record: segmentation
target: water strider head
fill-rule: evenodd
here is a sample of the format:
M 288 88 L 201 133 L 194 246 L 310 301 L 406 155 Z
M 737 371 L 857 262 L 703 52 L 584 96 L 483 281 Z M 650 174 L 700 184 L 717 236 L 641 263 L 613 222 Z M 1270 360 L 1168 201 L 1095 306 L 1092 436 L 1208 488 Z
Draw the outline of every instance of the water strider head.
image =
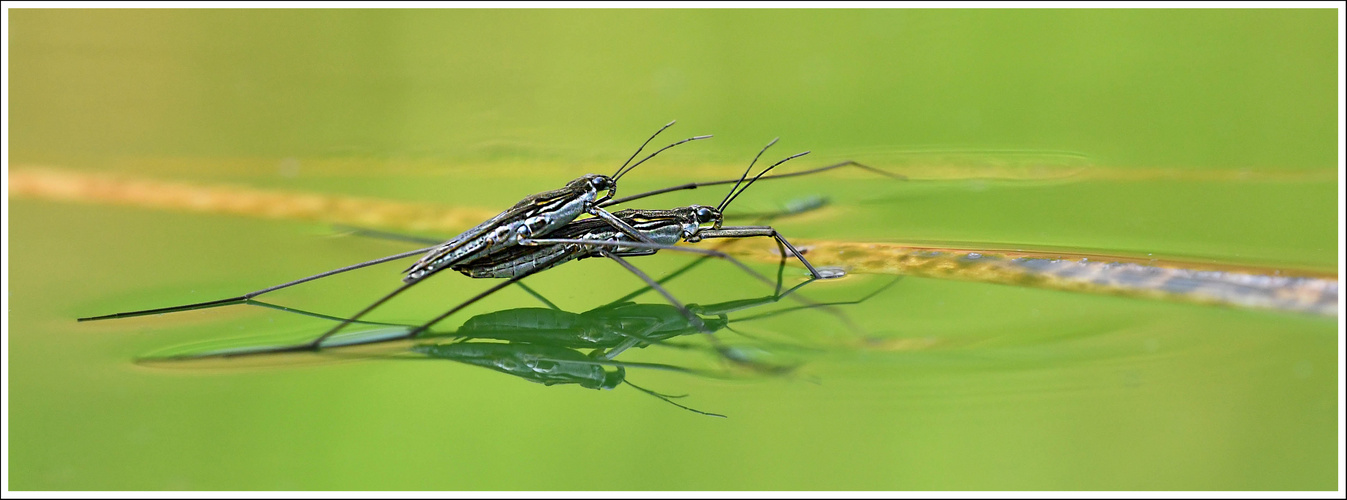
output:
M 565 189 L 572 192 L 581 193 L 593 193 L 595 199 L 600 199 L 605 200 L 611 198 L 616 194 L 617 184 L 616 179 L 607 175 L 597 174 L 586 174 L 567 183 Z M 598 198 L 596 194 L 604 191 L 608 192 L 602 198 Z
M 698 205 L 693 205 L 689 207 L 692 211 L 696 221 L 700 224 L 710 223 L 714 223 L 718 226 L 723 223 L 723 214 L 718 210 L 714 208 Z
M 700 205 L 691 205 L 671 209 L 682 228 L 682 240 L 689 242 L 695 242 L 699 240 L 697 234 L 703 229 L 709 227 L 719 227 L 723 222 L 723 215 L 717 208 Z

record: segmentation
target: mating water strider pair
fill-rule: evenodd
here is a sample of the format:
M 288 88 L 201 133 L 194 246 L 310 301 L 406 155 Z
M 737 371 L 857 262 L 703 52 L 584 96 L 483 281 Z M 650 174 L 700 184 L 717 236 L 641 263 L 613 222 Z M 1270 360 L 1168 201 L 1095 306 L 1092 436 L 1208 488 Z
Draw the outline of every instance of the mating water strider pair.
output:
M 653 254 L 661 250 L 695 253 L 727 260 L 769 285 L 773 282 L 727 254 L 713 250 L 674 245 L 680 242 L 694 243 L 704 239 L 764 236 L 775 238 L 783 258 L 794 254 L 815 279 L 838 277 L 840 273 L 819 271 L 772 226 L 723 226 L 725 209 L 745 190 L 757 180 L 805 175 L 851 165 L 897 179 L 902 177 L 850 161 L 804 171 L 766 176 L 774 167 L 809 152 L 788 156 L 748 178 L 756 162 L 777 140 L 765 145 L 739 179 L 684 184 L 615 199 L 618 179 L 665 150 L 684 143 L 712 136 L 696 136 L 673 143 L 633 163 L 646 145 L 675 122 L 670 122 L 656 132 L 612 175 L 587 174 L 568 183 L 564 188 L 531 195 L 503 212 L 441 244 L 339 268 L 234 297 L 198 303 L 85 318 L 79 321 L 111 319 L 198 309 L 246 302 L 258 295 L 344 272 L 415 255 L 424 255 L 407 270 L 402 285 L 310 342 L 249 353 L 319 350 L 323 341 L 394 297 L 441 270 L 452 269 L 473 278 L 506 278 L 503 282 L 471 298 L 430 321 L 408 331 L 403 337 L 415 337 L 442 319 L 495 292 L 536 273 L 570 261 L 593 257 L 606 257 L 620 264 L 665 297 L 696 329 L 710 333 L 701 320 L 655 281 L 623 258 Z M 729 183 L 735 184 L 716 207 L 693 205 L 664 210 L 631 209 L 609 212 L 606 207 L 668 192 Z M 593 216 L 577 220 L 583 213 Z

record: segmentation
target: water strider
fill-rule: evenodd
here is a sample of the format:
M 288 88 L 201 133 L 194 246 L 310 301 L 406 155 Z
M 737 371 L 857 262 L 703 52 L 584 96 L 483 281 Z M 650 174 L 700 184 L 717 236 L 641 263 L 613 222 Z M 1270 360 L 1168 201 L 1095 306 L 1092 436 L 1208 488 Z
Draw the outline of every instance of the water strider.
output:
M 695 243 L 704 239 L 764 236 L 774 238 L 783 256 L 793 255 L 809 270 L 812 277 L 818 280 L 835 276 L 819 272 L 788 240 L 770 226 L 724 226 L 724 212 L 732 202 L 755 182 L 779 165 L 810 153 L 804 152 L 789 156 L 764 169 L 751 179 L 746 180 L 753 166 L 765 151 L 776 143 L 776 138 L 761 150 L 739 180 L 716 207 L 693 205 L 666 210 L 629 209 L 613 213 L 616 217 L 649 237 L 649 241 L 631 241 L 629 235 L 613 231 L 591 219 L 578 220 L 558 229 L 546 237 L 521 240 L 521 246 L 455 268 L 464 274 L 473 277 L 508 277 L 520 272 L 546 269 L 569 261 L 593 257 L 605 246 L 618 256 L 638 256 L 655 254 L 659 249 L 686 250 L 672 245 L 681 242 Z M 719 253 L 720 258 L 730 258 Z
M 769 280 L 727 254 L 714 250 L 673 246 L 681 241 L 696 242 L 706 238 L 729 238 L 767 236 L 774 238 L 784 259 L 788 252 L 801 261 L 814 279 L 838 278 L 842 273 L 824 273 L 819 271 L 777 231 L 770 226 L 749 226 L 723 227 L 723 211 L 745 190 L 777 166 L 809 153 L 805 152 L 789 156 L 764 169 L 748 181 L 748 176 L 756 162 L 766 150 L 776 143 L 776 138 L 763 148 L 716 208 L 694 205 L 667 210 L 623 210 L 614 214 L 628 226 L 635 228 L 644 237 L 634 240 L 625 232 L 616 231 L 595 219 L 578 220 L 558 229 L 546 238 L 520 238 L 516 247 L 451 267 L 473 278 L 504 278 L 508 280 L 408 332 L 407 336 L 413 337 L 466 306 L 523 278 L 570 261 L 593 257 L 603 257 L 613 260 L 648 284 L 686 317 L 688 321 L 709 333 L 694 314 L 689 311 L 669 292 L 627 261 L 623 257 L 650 255 L 661 249 L 701 254 L 727 260 L 758 279 L 771 284 Z M 324 340 L 389 300 L 413 284 L 409 283 L 372 303 L 355 315 L 308 343 L 287 348 L 291 350 L 316 350 Z
M 621 221 L 639 230 L 646 241 L 634 240 L 624 232 L 612 230 L 599 219 L 587 219 L 573 222 L 556 231 L 561 238 L 537 239 L 520 239 L 518 245 L 507 251 L 450 267 L 469 276 L 503 278 L 507 279 L 431 320 L 399 336 L 415 337 L 450 315 L 528 276 L 572 260 L 601 256 L 614 260 L 646 282 L 650 288 L 659 292 L 688 322 L 701 331 L 712 333 L 699 318 L 658 283 L 622 258 L 650 254 L 662 249 L 694 253 L 728 260 L 769 285 L 774 283 L 736 259 L 716 250 L 671 246 L 680 241 L 699 241 L 703 233 L 711 233 L 713 237 L 772 236 L 781 250 L 782 260 L 775 286 L 779 294 L 787 247 L 811 272 L 811 279 L 834 277 L 839 273 L 826 274 L 815 269 L 801 253 L 770 226 L 741 226 L 758 231 L 752 234 L 741 234 L 733 231 L 737 227 L 723 227 L 724 211 L 739 195 L 777 166 L 807 153 L 792 155 L 764 169 L 751 179 L 747 178 L 761 155 L 777 141 L 773 140 L 762 149 L 716 208 L 696 205 L 669 210 L 626 210 L 618 212 Z M 311 341 L 296 345 L 273 348 L 267 351 L 231 352 L 228 356 L 235 356 L 320 349 L 326 340 L 417 282 L 412 281 L 384 296 Z

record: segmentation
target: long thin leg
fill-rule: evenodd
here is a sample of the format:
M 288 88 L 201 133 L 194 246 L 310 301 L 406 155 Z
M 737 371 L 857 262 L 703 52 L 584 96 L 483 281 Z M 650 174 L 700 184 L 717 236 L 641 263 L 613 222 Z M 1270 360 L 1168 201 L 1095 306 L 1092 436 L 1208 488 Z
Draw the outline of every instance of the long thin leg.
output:
M 318 350 L 322 341 L 338 332 L 346 326 L 368 313 L 409 288 L 426 280 L 423 279 L 404 284 L 392 292 L 377 300 L 356 314 L 307 344 L 307 348 L 311 350 Z M 534 273 L 527 273 L 512 277 L 504 282 L 494 286 L 487 291 L 472 298 L 430 322 L 408 332 L 407 337 L 413 337 L 449 315 L 504 287 L 514 283 Z
M 735 321 L 748 321 L 761 318 L 770 317 L 799 310 L 828 306 L 859 304 L 875 296 L 896 284 L 904 277 L 898 276 L 888 283 L 858 299 L 847 301 L 838 301 L 783 308 L 779 310 L 739 318 Z M 788 293 L 793 292 L 794 288 Z
M 668 274 L 656 282 L 663 285 L 675 278 L 689 271 L 693 268 L 701 264 L 713 256 L 705 255 L 694 260 L 690 263 Z M 651 290 L 651 287 L 645 286 L 610 302 L 604 306 L 609 306 L 628 301 Z
M 778 267 L 777 278 L 775 282 L 748 268 L 744 263 L 720 251 L 678 246 L 641 244 L 636 242 L 622 242 L 569 239 L 543 239 L 523 240 L 520 244 L 529 245 L 556 244 L 581 244 L 593 246 L 658 249 L 663 249 L 701 254 L 706 256 L 722 258 L 730 261 L 764 283 L 774 286 L 777 298 L 790 296 L 792 299 L 814 307 L 826 307 L 804 297 L 792 295 L 795 290 L 816 279 L 825 279 L 839 277 L 841 275 L 820 275 L 791 244 L 778 234 L 773 235 L 774 229 L 766 226 L 742 226 L 725 228 L 722 230 L 753 230 L 744 232 L 753 234 L 727 234 L 713 233 L 711 237 L 775 236 L 782 258 L 781 263 Z M 787 248 L 815 273 L 810 280 L 795 286 L 789 291 L 782 293 L 784 265 L 787 253 Z M 699 262 L 694 262 L 656 283 L 661 283 L 695 266 Z M 650 289 L 647 287 L 626 296 L 616 302 L 631 298 Z M 850 325 L 850 320 L 840 313 L 830 311 L 838 316 Z M 705 229 L 700 234 L 705 234 L 715 230 Z
M 615 261 L 656 289 L 688 319 L 690 323 L 705 333 L 711 334 L 699 317 L 692 313 L 666 290 L 658 285 L 654 280 L 624 259 L 605 249 L 599 249 L 602 255 Z M 406 338 L 414 337 L 456 312 L 479 300 L 536 272 L 518 275 L 498 284 L 463 303 L 408 332 Z M 334 333 L 346 324 L 352 321 L 398 293 L 407 287 L 405 286 L 370 306 L 350 320 L 347 320 L 341 325 L 314 341 L 314 346 L 324 338 Z M 593 243 L 587 240 L 577 240 L 582 242 Z
M 689 308 L 694 310 L 696 314 L 708 316 L 723 316 L 738 311 L 777 302 L 786 297 L 791 296 L 794 292 L 816 280 L 811 278 L 794 286 L 784 292 L 777 292 L 763 297 L 748 299 L 743 299 L 703 305 L 690 305 Z M 817 307 L 823 305 L 810 301 L 805 307 Z
M 658 284 L 646 274 L 622 258 L 610 251 L 605 249 L 599 249 L 602 255 L 615 261 L 631 272 L 639 277 L 668 300 L 689 322 L 700 331 L 704 333 L 711 334 L 712 332 L 707 328 L 702 320 L 690 311 L 666 289 Z
M 645 329 L 639 332 L 630 332 L 614 330 L 614 332 L 626 338 L 620 344 L 611 348 L 606 351 L 601 351 L 597 349 L 591 352 L 589 356 L 596 359 L 603 359 L 610 360 L 630 348 L 642 343 L 658 343 L 662 341 L 658 340 L 653 340 L 649 337 L 663 325 L 656 323 L 646 327 Z
M 557 306 L 538 292 L 521 282 L 516 282 L 517 285 L 530 295 L 542 302 L 549 308 L 558 311 L 563 310 Z
M 435 248 L 428 247 L 368 261 L 328 271 L 244 294 L 236 297 L 154 309 L 125 312 L 93 317 L 79 318 L 80 322 L 132 317 L 155 314 L 159 314 L 215 307 L 239 303 L 266 293 L 337 274 L 373 265 L 423 254 Z
M 355 317 L 343 319 L 339 325 L 313 341 L 295 345 L 266 349 L 222 354 L 218 356 L 224 358 L 292 352 L 317 351 L 322 341 L 330 337 L 347 325 L 357 322 L 359 315 L 363 315 L 405 289 L 409 288 L 413 284 L 406 284 L 368 307 Z M 440 320 L 518 281 L 524 277 L 523 275 L 514 277 L 495 285 L 489 289 L 476 295 L 440 316 L 436 321 Z M 394 336 L 380 338 L 377 342 L 385 342 L 415 337 L 428 327 L 424 325 L 417 328 L 410 329 L 405 333 Z
M 346 319 L 339 317 L 313 312 L 291 307 L 278 305 L 251 299 L 244 302 L 244 303 L 258 306 L 270 309 L 293 313 L 305 316 L 335 321 L 342 321 Z M 412 326 L 410 325 L 392 323 L 365 321 L 361 321 L 357 320 L 350 323 L 357 324 L 380 326 Z
M 641 232 L 612 214 L 598 207 L 594 207 L 589 213 L 603 220 L 621 231 L 627 235 L 634 238 L 638 241 L 650 244 L 658 244 L 647 235 Z
M 785 260 L 783 252 L 783 257 L 778 269 L 775 293 L 770 296 L 778 300 L 789 295 L 799 288 L 813 281 L 812 278 L 792 288 L 785 293 L 781 293 L 783 278 L 782 272 Z M 656 281 L 661 286 L 704 262 L 714 255 L 704 255 L 694 261 Z M 640 295 L 652 289 L 649 285 L 626 295 L 607 304 L 604 307 L 627 301 Z M 761 299 L 751 299 L 756 304 L 760 303 Z M 700 310 L 705 310 L 711 306 L 703 306 Z M 721 313 L 697 313 L 716 315 Z M 717 247 L 725 247 L 728 242 Z M 696 306 L 689 306 L 690 309 Z
M 390 293 L 372 303 L 354 315 L 308 343 L 298 347 L 294 350 L 316 350 L 320 348 L 322 341 L 336 334 L 346 326 L 413 286 L 424 281 L 429 275 L 417 280 L 405 283 Z M 527 274 L 511 278 L 503 284 L 507 285 L 516 282 Z M 414 336 L 425 329 L 428 324 L 412 331 L 408 336 Z M 443 315 L 440 319 L 460 309 L 456 308 L 450 312 Z M 481 297 L 476 297 L 469 302 L 474 302 Z M 499 289 L 493 286 L 492 291 Z
M 394 336 L 381 337 L 376 340 L 352 345 L 363 345 L 387 342 L 413 337 L 448 316 L 512 284 L 523 285 L 520 281 L 525 276 L 518 276 L 496 285 L 459 305 L 428 323 L 408 332 Z M 411 327 L 411 325 L 392 323 L 361 321 L 354 318 L 341 318 L 249 299 L 248 304 L 324 319 L 343 322 L 343 324 L 363 324 L 379 326 L 392 326 Z M 192 359 L 199 359 L 207 357 L 218 357 L 225 358 L 312 350 L 311 343 L 263 349 L 230 352 L 207 356 L 186 357 Z M 889 286 L 886 286 L 857 301 L 839 302 L 837 304 L 857 303 L 878 293 Z M 743 318 L 741 320 L 750 320 L 765 316 L 778 314 L 799 308 Z M 619 349 L 607 353 L 599 359 L 610 359 L 624 349 Z M 634 335 L 630 341 L 637 342 L 646 340 L 646 335 Z M 794 287 L 781 296 L 789 295 L 802 286 L 803 284 Z M 638 271 L 638 277 L 649 278 Z M 666 298 L 672 298 L 670 294 L 665 293 Z M 674 299 L 675 306 L 681 305 Z
M 747 316 L 736 319 L 735 322 L 749 321 L 778 315 L 805 309 L 820 308 L 836 317 L 854 331 L 862 331 L 845 312 L 831 310 L 837 305 L 858 304 L 865 301 L 891 287 L 901 280 L 903 276 L 899 276 L 883 286 L 856 300 L 818 303 L 808 303 L 804 305 L 785 308 L 774 311 Z M 710 315 L 718 312 L 725 313 L 733 311 L 708 311 L 704 308 L 698 308 L 698 314 Z M 801 284 L 786 292 L 783 296 L 790 294 L 804 284 Z M 738 305 L 733 302 L 716 304 L 722 307 L 728 305 L 733 306 Z M 743 307 L 736 307 L 734 310 L 743 309 Z M 803 283 L 808 284 L 812 279 Z M 734 330 L 726 326 L 727 329 Z
M 555 244 L 578 244 L 598 247 L 621 248 L 634 248 L 664 250 L 677 251 L 711 256 L 724 259 L 734 264 L 752 276 L 769 285 L 775 285 L 772 281 L 749 267 L 741 261 L 725 253 L 714 250 L 668 245 L 637 242 L 593 240 L 579 239 L 563 239 L 542 238 L 521 240 L 520 244 L 533 246 Z
M 346 326 L 354 322 L 384 303 L 422 281 L 413 281 L 415 282 L 405 283 L 390 293 L 372 303 L 354 315 L 345 319 L 339 324 L 308 343 L 301 345 L 299 350 L 315 350 L 319 349 L 322 341 L 337 333 Z
M 685 316 L 693 326 L 706 335 L 715 350 L 724 358 L 735 363 L 759 369 L 764 368 L 760 364 L 744 359 L 731 349 L 723 345 L 706 326 L 703 321 L 689 310 L 670 293 L 647 275 L 631 264 L 614 253 L 604 249 L 599 249 L 602 255 L 615 261 L 642 279 L 650 286 L 661 294 Z
M 700 187 L 730 184 L 741 181 L 741 179 L 729 179 L 725 180 L 684 184 L 655 190 L 615 199 L 601 203 L 599 207 L 605 207 L 657 195 L 675 191 L 695 189 Z M 854 161 L 848 161 L 814 169 L 782 174 L 763 176 L 760 180 L 785 178 L 812 174 L 847 166 L 853 166 L 885 176 L 901 180 L 907 180 L 905 176 L 888 172 L 864 165 Z
M 776 291 L 777 295 L 781 293 L 781 288 L 784 277 L 784 266 L 787 258 L 786 253 L 786 249 L 779 240 L 777 241 L 778 251 L 780 256 L 778 268 Z M 811 277 L 811 280 L 816 278 Z
M 446 312 L 408 332 L 407 338 L 414 337 L 424 331 L 456 312 L 512 284 L 513 284 L 535 273 L 527 273 L 512 277 L 471 298 Z
M 697 234 L 703 239 L 716 238 L 727 238 L 765 236 L 773 237 L 777 241 L 779 246 L 783 245 L 789 249 L 790 253 L 797 257 L 810 272 L 814 278 L 821 279 L 840 277 L 840 275 L 825 275 L 821 273 L 810 264 L 805 257 L 776 230 L 770 226 L 737 226 L 733 227 L 724 227 L 717 229 L 704 229 Z
M 784 266 L 778 266 L 778 279 L 774 282 L 750 268 L 741 261 L 723 252 L 698 248 L 634 242 L 570 239 L 531 239 L 521 240 L 520 245 L 577 244 L 599 247 L 640 248 L 656 250 L 661 249 L 693 253 L 721 258 L 729 261 L 764 283 L 774 287 L 775 293 L 782 297 L 790 295 L 790 293 L 781 294 L 781 289 L 783 278 Z M 839 277 L 841 275 L 823 275 L 813 268 L 798 251 L 776 233 L 779 249 L 783 244 L 794 254 L 814 273 L 812 279 L 823 279 Z M 763 234 L 718 234 L 713 237 L 772 236 L 771 232 Z M 725 228 L 729 230 L 739 230 L 748 229 L 760 231 L 764 228 L 773 232 L 776 231 L 769 227 L 746 226 Z M 811 300 L 798 296 L 792 296 L 793 299 L 808 304 L 815 304 Z M 786 254 L 784 248 L 781 253 L 783 264 Z M 703 234 L 711 230 L 707 229 L 698 234 Z
M 445 242 L 445 239 L 438 239 L 378 230 L 346 225 L 336 224 L 332 226 L 336 230 L 348 233 L 357 236 L 396 241 L 409 242 L 419 244 L 439 245 Z
M 811 203 L 806 207 L 801 209 L 789 209 L 782 211 L 757 214 L 755 223 L 759 225 L 765 224 L 781 216 L 799 214 L 817 209 L 826 204 L 826 198 L 823 202 Z M 703 256 L 675 271 L 656 281 L 662 285 L 699 265 L 712 256 Z M 609 303 L 611 305 L 630 300 L 650 290 L 648 286 L 639 289 Z M 784 248 L 778 242 L 782 257 L 781 261 L 782 265 L 778 267 L 777 288 L 779 294 L 783 278 L 784 264 L 786 256 Z M 733 243 L 727 240 L 713 249 L 718 250 Z

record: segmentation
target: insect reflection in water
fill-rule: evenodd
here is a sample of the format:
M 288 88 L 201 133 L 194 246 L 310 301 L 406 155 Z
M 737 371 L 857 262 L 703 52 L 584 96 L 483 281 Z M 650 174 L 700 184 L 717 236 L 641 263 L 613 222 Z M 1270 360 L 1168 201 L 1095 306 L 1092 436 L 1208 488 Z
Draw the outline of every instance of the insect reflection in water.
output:
M 725 416 L 692 408 L 673 400 L 685 396 L 665 394 L 636 385 L 628 379 L 628 368 L 669 371 L 710 378 L 737 378 L 748 372 L 755 376 L 782 376 L 792 373 L 799 365 L 769 360 L 772 353 L 806 348 L 739 335 L 748 343 L 739 343 L 729 352 L 741 355 L 730 364 L 734 369 L 699 368 L 672 364 L 618 361 L 618 357 L 627 351 L 655 346 L 670 349 L 704 351 L 712 361 L 724 361 L 725 352 L 696 343 L 676 343 L 677 337 L 704 332 L 668 303 L 642 303 L 629 300 L 650 288 L 646 287 L 613 302 L 582 312 L 568 312 L 545 302 L 550 307 L 522 307 L 484 313 L 469 318 L 456 330 L 444 332 L 424 331 L 409 343 L 405 331 L 416 326 L 366 321 L 354 322 L 370 328 L 329 337 L 317 357 L 357 360 L 449 360 L 479 366 L 549 386 L 572 385 L 592 389 L 614 389 L 624 384 L 685 410 L 708 416 Z M 794 294 L 812 280 L 766 296 L 701 305 L 687 304 L 707 329 L 738 333 L 731 324 L 810 310 L 845 317 L 835 306 L 861 303 L 898 282 L 897 278 L 862 297 L 847 301 L 820 303 Z M 253 352 L 272 353 L 275 346 L 256 346 L 141 359 L 144 364 L 232 357 Z M 804 303 L 733 318 L 729 315 L 774 304 L 786 298 L 796 299 Z M 248 304 L 335 321 L 344 319 L 251 300 Z M 660 280 L 667 281 L 701 263 L 700 259 Z M 342 350 L 364 346 L 380 346 L 376 349 Z

